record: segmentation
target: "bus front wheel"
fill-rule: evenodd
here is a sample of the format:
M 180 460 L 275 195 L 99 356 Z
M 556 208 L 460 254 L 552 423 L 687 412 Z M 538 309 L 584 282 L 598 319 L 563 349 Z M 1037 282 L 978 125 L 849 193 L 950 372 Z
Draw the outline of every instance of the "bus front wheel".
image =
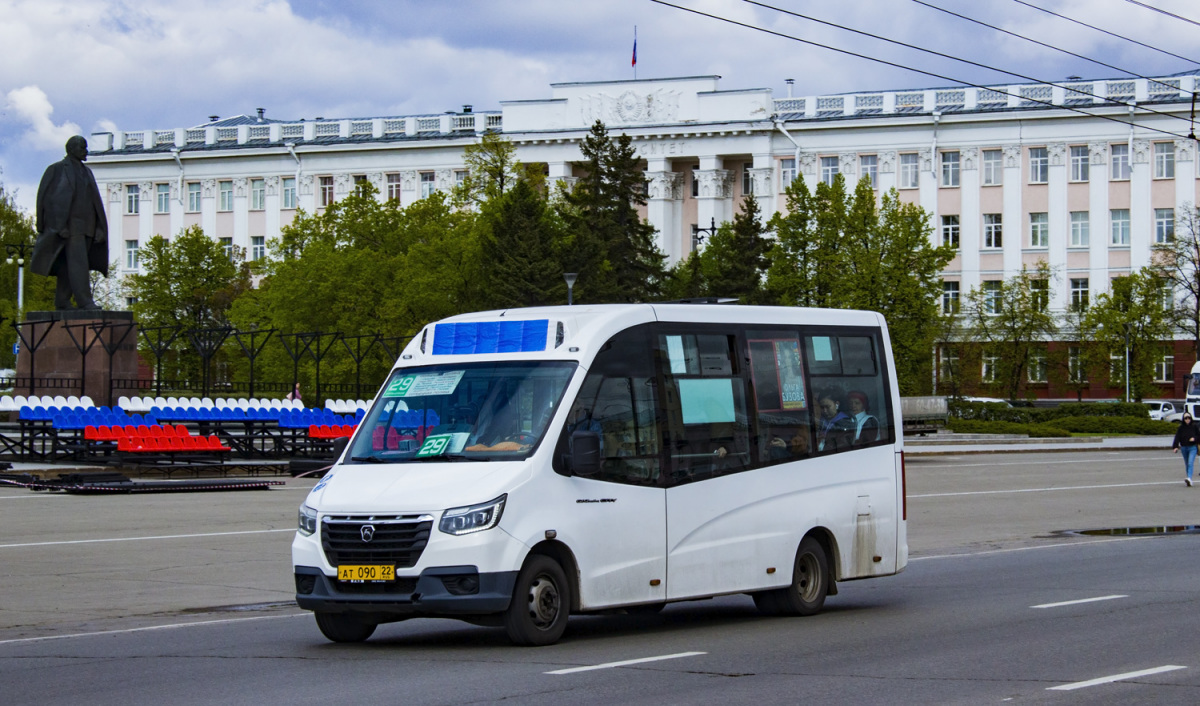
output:
M 504 616 L 504 623 L 507 634 L 512 642 L 519 645 L 538 646 L 548 645 L 557 642 L 565 631 L 571 603 L 570 588 L 565 574 L 559 564 L 548 556 L 534 555 L 529 557 L 517 578 L 512 601 Z
M 794 564 L 792 584 L 788 587 L 754 594 L 755 604 L 761 612 L 771 615 L 812 615 L 818 613 L 822 608 L 829 589 L 830 581 L 830 572 L 827 554 L 821 544 L 814 537 L 804 537 L 799 546 Z
M 324 636 L 333 642 L 346 643 L 363 642 L 371 636 L 376 628 L 377 624 L 360 620 L 351 614 L 343 613 L 316 612 L 315 616 L 318 627 Z

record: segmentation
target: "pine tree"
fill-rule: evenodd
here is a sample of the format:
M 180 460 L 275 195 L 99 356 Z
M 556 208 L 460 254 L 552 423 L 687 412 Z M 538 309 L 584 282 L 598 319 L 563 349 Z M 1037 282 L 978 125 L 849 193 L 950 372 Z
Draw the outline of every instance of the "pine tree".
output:
M 751 195 L 745 199 L 741 210 L 730 223 L 722 225 L 710 240 L 708 246 L 701 254 L 701 265 L 708 293 L 712 296 L 737 298 L 742 304 L 756 304 L 764 302 L 763 276 L 767 268 L 767 251 L 770 245 L 763 236 L 764 227 L 761 221 L 761 212 L 757 200 Z
M 560 229 L 558 222 L 542 196 L 527 180 L 520 179 L 505 193 L 482 208 L 480 246 L 483 260 L 484 288 L 488 307 L 501 308 L 545 305 L 562 302 L 563 297 L 563 268 L 555 255 Z

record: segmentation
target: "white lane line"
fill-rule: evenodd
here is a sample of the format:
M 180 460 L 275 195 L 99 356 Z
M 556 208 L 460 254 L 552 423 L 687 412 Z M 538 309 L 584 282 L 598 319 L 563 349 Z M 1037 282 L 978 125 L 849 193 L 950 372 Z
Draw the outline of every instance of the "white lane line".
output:
M 660 656 L 650 657 L 606 663 L 597 665 L 578 667 L 545 672 L 545 674 L 552 675 L 562 675 L 588 671 L 621 667 L 631 665 L 708 654 L 705 652 L 697 652 L 693 651 Z
M 0 549 L 62 545 L 135 541 L 194 538 L 286 532 L 296 532 L 295 528 L 279 529 L 242 531 L 171 535 L 136 537 L 56 541 L 29 543 L 6 544 L 0 545 Z
M 56 494 L 41 493 L 37 494 L 5 496 L 0 496 L 0 500 L 28 499 L 32 499 L 56 497 L 67 497 L 63 494 Z
M 1164 665 L 1164 666 L 1132 672 L 1096 678 L 1091 680 L 1078 682 L 1047 688 L 1047 690 L 1058 690 L 1067 691 L 1120 681 L 1187 668 L 1186 666 L 1172 665 Z
M 1034 609 L 1042 609 L 1067 606 L 1083 604 L 1111 600 L 1130 597 L 1127 595 L 1112 595 L 1082 599 L 1030 606 Z
M 1085 463 L 1096 463 L 1098 459 L 1060 460 L 1048 461 L 1040 460 L 985 463 L 954 464 L 952 468 L 985 467 L 1012 466 L 1036 466 L 1076 464 Z M 1163 454 L 1157 456 L 1128 458 L 1123 460 L 1128 462 L 1139 461 L 1162 461 L 1171 462 L 1175 457 Z M 922 457 L 918 455 L 912 458 L 918 459 L 915 463 L 920 466 L 921 461 L 934 457 Z M 942 470 L 948 467 L 944 464 L 931 470 Z M 944 457 L 940 459 L 948 461 L 958 457 Z M 914 463 L 912 459 L 906 459 L 910 463 Z M 1163 451 L 1167 450 L 1168 446 L 1164 446 Z M 1120 452 L 1107 452 L 1111 454 Z M 1174 459 L 1175 463 L 1179 459 Z
M 94 636 L 122 634 L 210 625 L 306 616 L 311 614 L 306 612 L 292 614 L 223 619 L 151 626 L 135 628 L 113 630 L 37 637 L 0 640 L 0 645 L 27 643 Z
M 966 496 L 1004 494 L 1080 490 L 1105 489 L 1165 485 L 1176 485 L 1178 481 L 1162 481 L 1156 482 L 1096 485 L 1051 487 L 980 491 L 974 491 L 947 493 L 908 495 L 908 499 Z
M 988 550 L 965 553 L 934 555 L 910 557 L 909 562 L 935 559 L 966 558 L 1023 551 L 1069 547 L 1076 547 L 1115 542 L 1136 541 L 1162 538 L 1166 535 L 1144 535 L 1146 536 L 1124 537 L 1091 541 L 1069 542 Z

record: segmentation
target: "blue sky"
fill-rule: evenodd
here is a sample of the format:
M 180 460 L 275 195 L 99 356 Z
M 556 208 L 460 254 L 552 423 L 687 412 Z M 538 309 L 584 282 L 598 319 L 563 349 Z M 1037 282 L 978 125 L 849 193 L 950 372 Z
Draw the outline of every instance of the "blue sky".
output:
M 0 0 L 0 182 L 28 209 L 44 166 L 62 157 L 66 136 L 106 129 L 163 129 L 201 124 L 208 115 L 230 116 L 265 108 L 269 117 L 285 119 L 438 113 L 472 103 L 478 110 L 497 109 L 500 101 L 548 97 L 550 83 L 633 78 L 630 59 L 636 24 L 639 78 L 719 74 L 726 89 L 768 87 L 785 96 L 785 78 L 795 78 L 797 95 L 940 85 L 942 81 L 840 55 L 642 0 L 155 0 Z M 1117 72 L 1013 39 L 905 0 L 769 0 L 769 4 L 1048 80 L 1111 77 Z M 1009 0 L 928 0 L 939 5 L 1142 74 L 1154 75 L 1184 71 L 1195 66 L 1058 20 Z M 807 22 L 738 0 L 671 0 L 677 4 L 980 83 L 1014 82 L 1003 74 L 931 58 Z M 1185 56 L 1200 55 L 1193 40 L 1200 28 L 1120 0 L 1028 0 Z M 1158 7 L 1200 20 L 1194 0 L 1149 0 Z

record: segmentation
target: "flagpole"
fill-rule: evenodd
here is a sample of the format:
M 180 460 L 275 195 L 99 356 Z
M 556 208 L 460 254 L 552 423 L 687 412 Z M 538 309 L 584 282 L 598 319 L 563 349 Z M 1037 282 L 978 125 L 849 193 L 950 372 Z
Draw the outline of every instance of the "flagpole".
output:
M 634 80 L 637 80 L 637 26 L 635 25 L 633 50 L 632 61 L 633 74 Z

